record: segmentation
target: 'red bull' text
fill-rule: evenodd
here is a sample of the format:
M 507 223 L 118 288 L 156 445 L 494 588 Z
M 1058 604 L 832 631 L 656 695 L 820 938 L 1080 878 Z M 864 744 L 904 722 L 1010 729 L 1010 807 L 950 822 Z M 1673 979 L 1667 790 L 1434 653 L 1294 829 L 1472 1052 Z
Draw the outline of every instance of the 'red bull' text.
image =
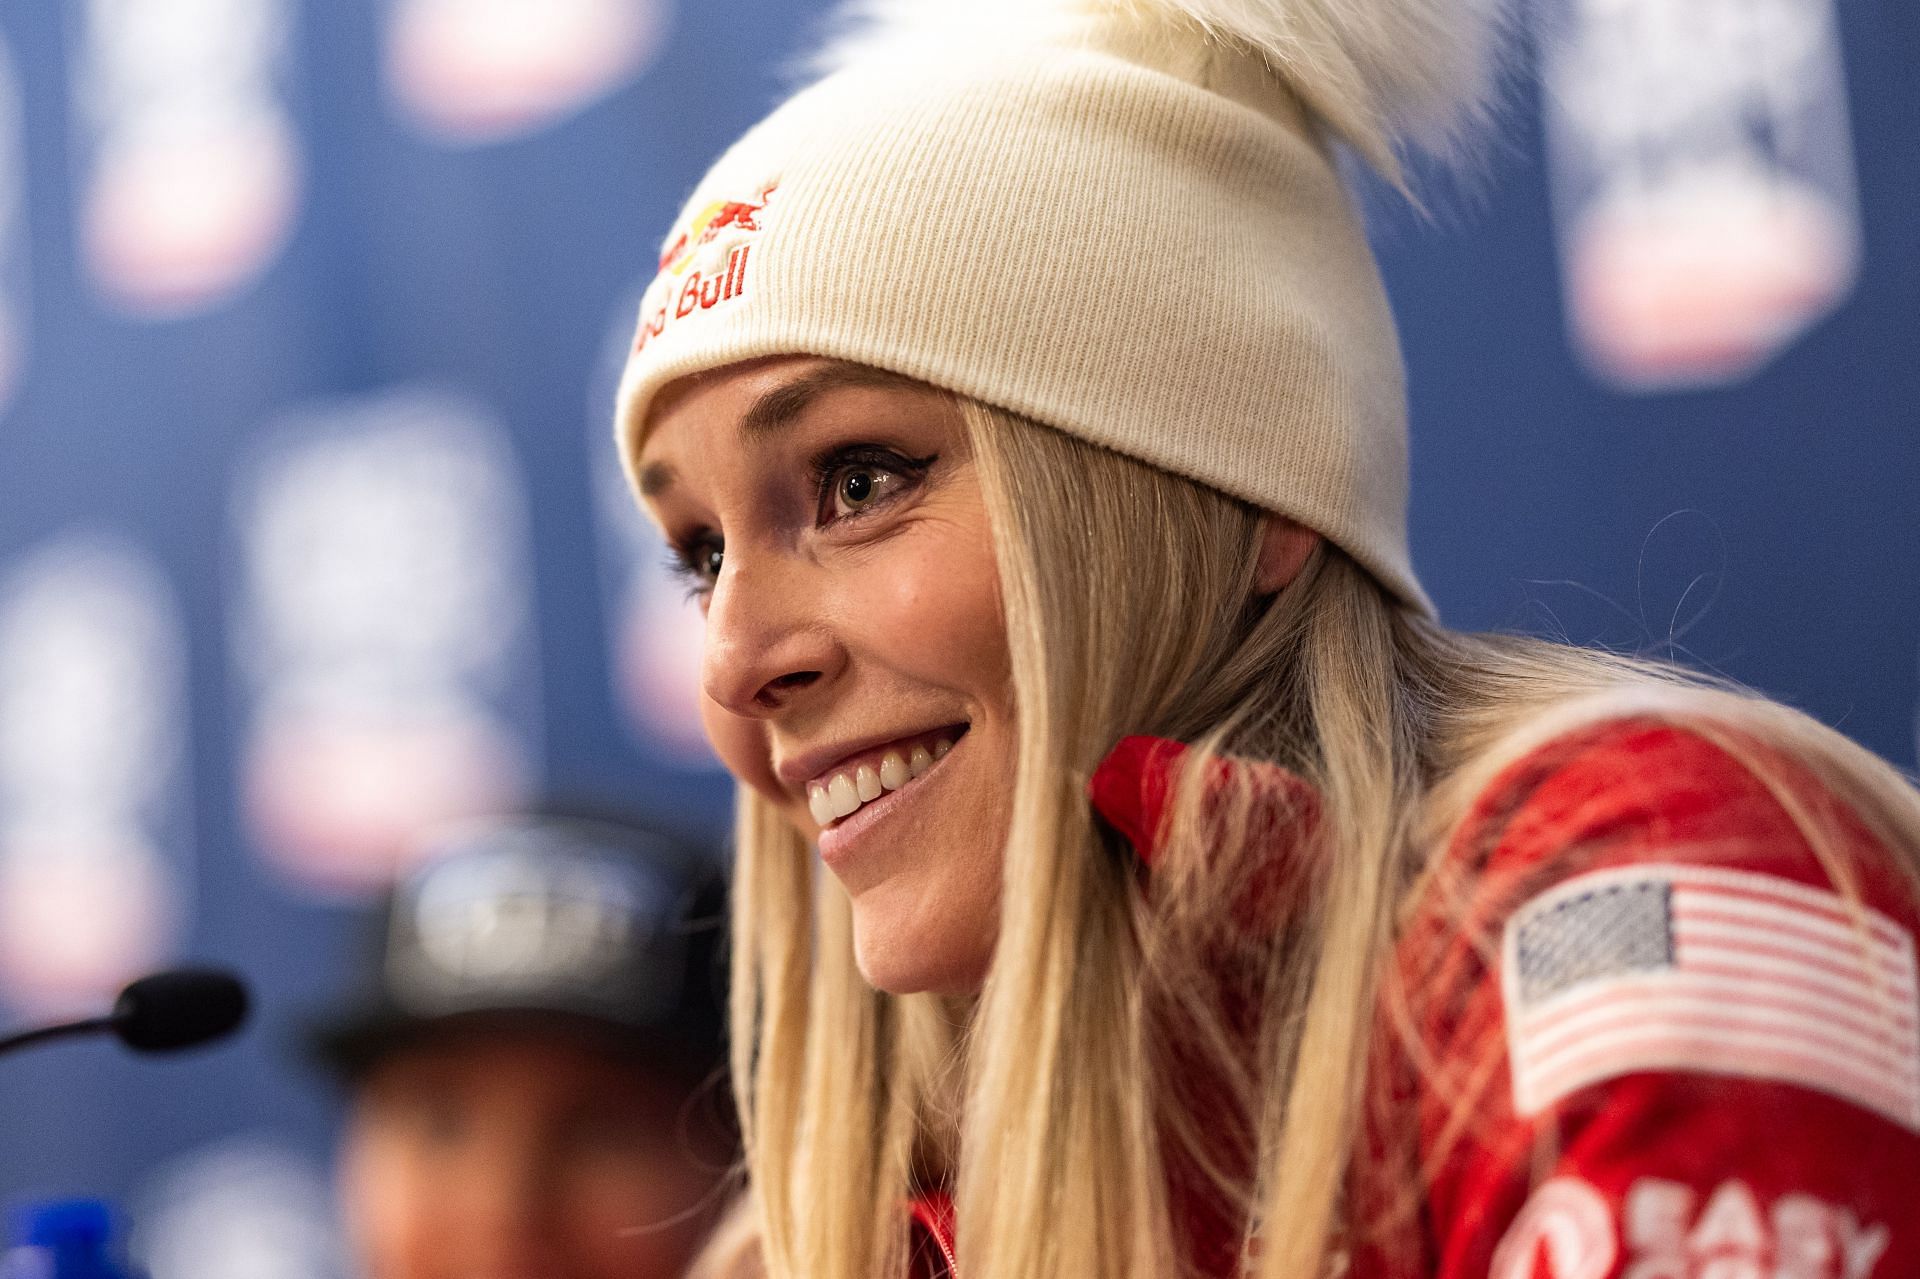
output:
M 742 296 L 746 287 L 749 254 L 752 246 L 742 244 L 729 251 L 723 271 L 710 275 L 691 270 L 676 292 L 649 313 L 643 314 L 634 345 L 634 352 L 642 350 L 672 322 Z

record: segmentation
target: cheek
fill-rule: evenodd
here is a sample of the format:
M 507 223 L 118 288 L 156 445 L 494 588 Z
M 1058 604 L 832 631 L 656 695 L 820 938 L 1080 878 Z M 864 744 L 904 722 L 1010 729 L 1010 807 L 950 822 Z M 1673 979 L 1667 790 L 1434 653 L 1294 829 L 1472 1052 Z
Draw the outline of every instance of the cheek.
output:
M 861 645 L 890 668 L 929 684 L 959 692 L 988 713 L 1004 711 L 1009 702 L 1007 645 L 996 570 L 985 527 L 943 525 L 909 541 L 905 539 L 868 572 L 851 575 L 843 587 L 841 613 L 850 642 Z
M 353 1244 L 363 1260 L 369 1279 L 402 1279 L 434 1273 L 428 1260 L 431 1231 L 416 1164 L 401 1145 L 382 1135 L 372 1126 L 357 1120 L 351 1124 L 340 1155 L 340 1194 Z
M 581 1168 L 567 1182 L 564 1204 L 570 1248 L 579 1275 L 598 1279 L 673 1279 L 683 1272 L 700 1237 L 699 1190 L 681 1170 L 659 1160 Z
M 730 714 L 703 694 L 700 704 L 704 730 L 718 760 L 731 776 L 773 802 L 797 828 L 811 836 L 815 828 L 804 806 L 796 806 L 780 786 L 770 767 L 771 751 L 766 726 L 759 722 Z
M 983 517 L 976 527 L 947 527 L 886 561 L 884 572 L 869 573 L 847 596 L 848 633 L 879 663 L 912 682 L 940 687 L 960 696 L 971 722 L 967 743 L 949 766 L 958 768 L 941 807 L 903 832 L 894 872 L 856 896 L 854 903 L 856 962 L 870 984 L 891 992 L 977 993 L 986 975 L 997 935 L 1004 841 L 1009 815 L 1016 738 L 1009 656 L 996 568 Z
M 785 799 L 771 770 L 771 750 L 766 726 L 761 722 L 731 714 L 703 694 L 700 698 L 701 717 L 707 738 L 722 766 L 736 779 L 779 803 Z

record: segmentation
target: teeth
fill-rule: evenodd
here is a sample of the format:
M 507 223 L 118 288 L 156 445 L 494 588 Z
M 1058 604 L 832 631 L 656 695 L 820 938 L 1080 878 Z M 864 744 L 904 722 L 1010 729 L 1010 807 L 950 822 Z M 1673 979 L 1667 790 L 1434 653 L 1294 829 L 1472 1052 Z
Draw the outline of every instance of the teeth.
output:
M 844 817 L 857 810 L 861 802 L 852 782 L 844 773 L 835 776 L 829 784 L 828 791 L 834 815 L 838 817 Z
M 953 739 L 935 740 L 930 749 L 925 745 L 915 746 L 904 758 L 899 751 L 888 751 L 876 767 L 866 764 L 860 765 L 851 773 L 837 773 L 824 785 L 811 785 L 808 794 L 809 810 L 816 824 L 825 827 L 851 814 L 863 805 L 922 776 L 953 749 Z

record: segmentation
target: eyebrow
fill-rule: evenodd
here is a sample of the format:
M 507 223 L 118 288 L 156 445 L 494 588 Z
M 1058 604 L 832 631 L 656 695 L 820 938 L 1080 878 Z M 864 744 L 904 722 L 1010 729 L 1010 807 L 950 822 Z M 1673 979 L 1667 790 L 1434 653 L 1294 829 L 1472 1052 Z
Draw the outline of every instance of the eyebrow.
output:
M 871 366 L 847 362 L 836 362 L 813 369 L 762 394 L 742 416 L 739 426 L 740 432 L 750 438 L 761 438 L 789 425 L 806 411 L 817 398 L 831 391 L 854 388 L 918 389 L 923 385 L 907 377 Z
M 834 362 L 808 371 L 761 394 L 739 419 L 738 430 L 749 439 L 761 439 L 792 424 L 821 396 L 832 391 L 855 388 L 925 389 L 923 383 L 890 371 L 852 362 Z M 642 467 L 637 482 L 642 497 L 655 497 L 673 484 L 676 477 L 669 463 L 655 462 Z

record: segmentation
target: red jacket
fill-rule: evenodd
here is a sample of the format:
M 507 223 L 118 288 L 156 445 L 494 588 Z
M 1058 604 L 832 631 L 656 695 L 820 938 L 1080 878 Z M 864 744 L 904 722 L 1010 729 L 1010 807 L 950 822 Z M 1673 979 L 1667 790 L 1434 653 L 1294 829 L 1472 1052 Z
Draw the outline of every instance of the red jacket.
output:
M 1416 904 L 1400 944 L 1426 1071 L 1382 1035 L 1373 1143 L 1382 1165 L 1359 1170 L 1354 1194 L 1363 1218 L 1412 1193 L 1405 1229 L 1388 1240 L 1352 1240 L 1353 1279 L 1920 1279 L 1920 982 L 1916 982 L 1914 892 L 1886 851 L 1806 770 L 1770 754 L 1802 812 L 1832 819 L 1863 910 L 1838 891 L 1789 812 L 1741 762 L 1696 732 L 1630 718 L 1594 726 L 1549 743 L 1507 768 L 1476 801 Z M 1136 738 L 1123 742 L 1094 775 L 1092 801 L 1150 864 L 1179 744 Z M 914 1202 L 917 1275 L 951 1274 L 952 1206 L 937 1194 Z M 1197 1254 L 1220 1256 L 1234 1241 L 1194 1240 Z M 1411 1178 L 1394 1151 L 1428 1169 Z

